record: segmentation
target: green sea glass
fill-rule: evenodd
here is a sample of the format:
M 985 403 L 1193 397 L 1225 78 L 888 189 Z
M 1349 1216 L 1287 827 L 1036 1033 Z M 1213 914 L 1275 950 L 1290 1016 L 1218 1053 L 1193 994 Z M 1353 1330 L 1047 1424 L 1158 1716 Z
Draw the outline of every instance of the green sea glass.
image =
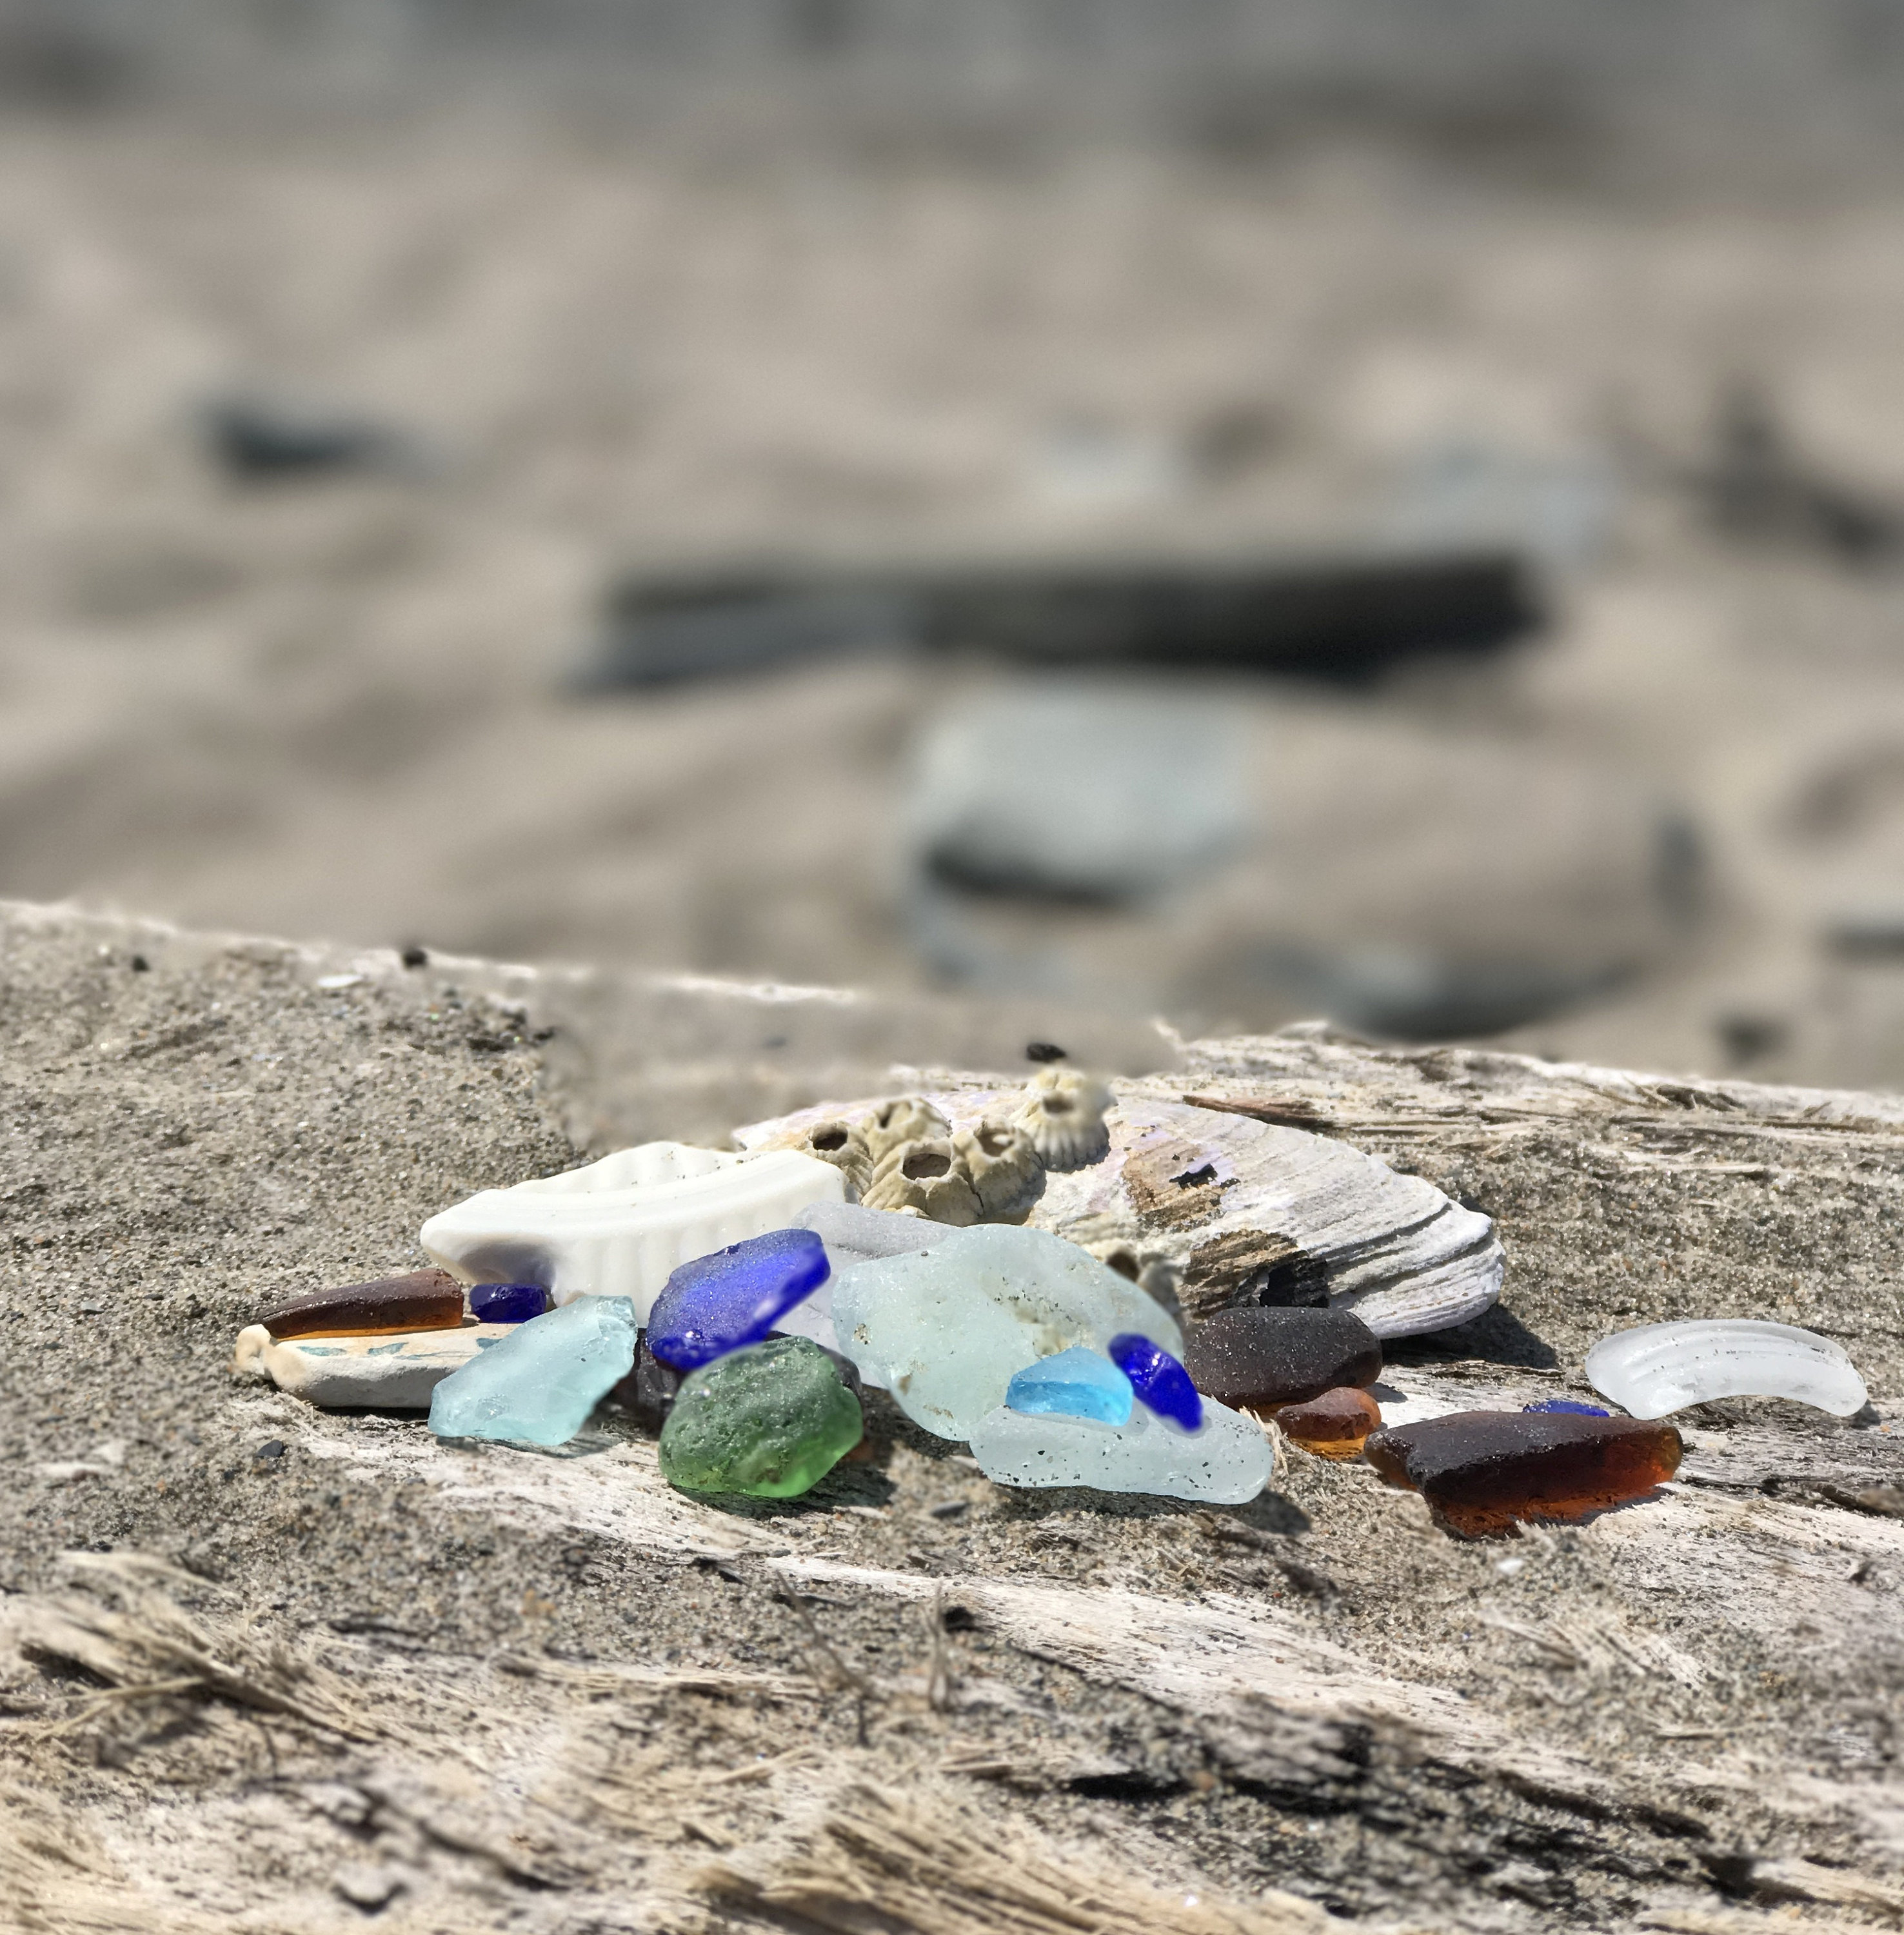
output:
M 686 1490 L 735 1493 L 765 1497 L 792 1497 L 806 1493 L 860 1441 L 864 1427 L 860 1406 L 823 1349 L 804 1337 L 779 1336 L 725 1354 L 683 1379 L 659 1439 L 660 1469 L 669 1482 Z

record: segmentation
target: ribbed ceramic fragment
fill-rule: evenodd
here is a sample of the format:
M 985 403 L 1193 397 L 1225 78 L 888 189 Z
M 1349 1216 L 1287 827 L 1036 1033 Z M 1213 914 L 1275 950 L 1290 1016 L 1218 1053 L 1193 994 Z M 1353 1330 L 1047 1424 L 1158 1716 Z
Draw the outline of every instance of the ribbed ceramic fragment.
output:
M 859 1265 L 834 1280 L 832 1312 L 840 1344 L 869 1382 L 883 1384 L 916 1423 L 941 1437 L 963 1439 L 986 1413 L 1003 1405 L 1015 1372 L 1077 1345 L 1101 1351 L 1121 1332 L 1140 1333 L 1174 1354 L 1182 1348 L 1179 1327 L 1139 1289 L 1073 1245 L 1041 1232 L 998 1224 L 958 1230 L 931 1251 Z
M 1097 1251 L 1116 1242 L 1175 1265 L 1181 1310 L 1194 1321 L 1225 1309 L 1306 1306 L 1352 1309 L 1378 1338 L 1439 1331 L 1479 1315 L 1498 1298 L 1504 1260 L 1489 1218 L 1456 1203 L 1423 1178 L 1403 1175 L 1341 1140 L 1189 1103 L 1163 1077 L 1111 1083 L 1116 1100 L 1106 1119 L 1110 1148 L 1101 1160 L 1070 1173 L 1052 1173 L 1027 1222 Z M 937 1091 L 925 1099 L 959 1129 L 1008 1109 L 1024 1091 L 975 1085 Z M 740 1129 L 736 1141 L 752 1148 L 808 1118 L 804 1114 Z M 852 1115 L 855 1108 L 834 1104 L 810 1115 Z
M 662 1141 L 640 1146 L 560 1175 L 480 1193 L 425 1223 L 421 1234 L 427 1252 L 465 1280 L 545 1283 L 559 1306 L 585 1294 L 626 1297 L 642 1321 L 671 1272 L 680 1264 L 732 1243 L 788 1226 L 802 1208 L 816 1200 L 844 1200 L 845 1179 L 839 1167 L 790 1149 L 737 1155 Z
M 1865 1383 L 1840 1346 L 1809 1330 L 1770 1321 L 1743 1319 L 1697 1319 L 1670 1321 L 1616 1333 L 1598 1342 L 1586 1357 L 1586 1372 L 1592 1387 L 1637 1418 L 1655 1418 L 1710 1399 L 1749 1396 L 1783 1398 L 1811 1405 L 1838 1416 L 1851 1416 L 1868 1402 Z
M 231 1369 L 240 1374 L 268 1379 L 282 1390 L 322 1408 L 427 1410 L 436 1385 L 517 1327 L 512 1324 L 465 1324 L 456 1329 L 435 1329 L 398 1336 L 321 1336 L 276 1340 L 262 1324 L 248 1326 L 238 1333 Z
M 1189 1433 L 1136 1405 L 1122 1426 L 1058 1414 L 1028 1414 L 1000 1406 L 977 1421 L 969 1434 L 972 1452 L 985 1475 L 1000 1484 L 1033 1487 L 1076 1484 L 1106 1491 L 1155 1494 L 1219 1504 L 1241 1504 L 1256 1496 L 1271 1475 L 1274 1456 L 1261 1429 L 1252 1420 L 1212 1402 L 1205 1405 L 1201 1429 Z

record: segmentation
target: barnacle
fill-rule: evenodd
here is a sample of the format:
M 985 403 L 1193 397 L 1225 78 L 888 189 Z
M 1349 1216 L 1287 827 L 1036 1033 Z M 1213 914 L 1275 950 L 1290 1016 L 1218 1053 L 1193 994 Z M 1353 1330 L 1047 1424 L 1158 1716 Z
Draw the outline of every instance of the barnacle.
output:
M 834 1118 L 813 1123 L 762 1146 L 767 1148 L 792 1149 L 827 1162 L 840 1170 L 847 1184 L 849 1200 L 862 1197 L 873 1176 L 874 1156 L 858 1127 L 842 1118 Z
M 943 1137 L 901 1143 L 889 1149 L 875 1166 L 872 1180 L 862 1199 L 866 1206 L 891 1210 L 914 1210 L 935 1221 L 963 1227 L 980 1221 L 980 1204 L 971 1180 L 949 1140 Z
M 923 1098 L 916 1095 L 890 1099 L 878 1104 L 855 1124 L 876 1167 L 893 1149 L 908 1143 L 948 1138 L 951 1132 L 948 1119 Z
M 1083 1168 L 1102 1160 L 1109 1152 L 1110 1138 L 1103 1118 L 1115 1100 L 1108 1086 L 1099 1079 L 1075 1070 L 1052 1064 L 1040 1070 L 1032 1078 L 1012 1119 L 1026 1131 L 1046 1170 L 1059 1173 Z
M 950 1140 L 955 1158 L 971 1182 L 984 1221 L 1021 1222 L 1043 1194 L 1046 1185 L 1045 1170 L 1025 1130 L 995 1118 L 985 1118 L 973 1127 L 958 1131 Z

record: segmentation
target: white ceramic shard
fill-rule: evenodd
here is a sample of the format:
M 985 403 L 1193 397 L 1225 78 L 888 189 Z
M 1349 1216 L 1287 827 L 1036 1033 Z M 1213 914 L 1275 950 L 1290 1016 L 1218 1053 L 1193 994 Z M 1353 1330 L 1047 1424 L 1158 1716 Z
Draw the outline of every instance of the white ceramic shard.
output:
M 914 1422 L 942 1438 L 965 1438 L 985 1413 L 1004 1403 L 1012 1375 L 1040 1360 L 1079 1345 L 1102 1351 L 1116 1333 L 1139 1332 L 1179 1357 L 1184 1348 L 1179 1326 L 1141 1289 L 1082 1251 L 1048 1233 L 1004 1225 L 982 1225 L 955 1230 L 931 1250 L 861 1264 L 833 1279 L 832 1318 L 840 1345 L 869 1381 L 883 1384 Z
M 1184 1432 L 1136 1404 L 1122 1426 L 1072 1415 L 1020 1413 L 1000 1406 L 980 1419 L 970 1434 L 970 1450 L 986 1476 L 999 1483 L 1022 1487 L 1082 1485 L 1105 1491 L 1150 1493 L 1224 1505 L 1245 1503 L 1259 1493 L 1272 1475 L 1274 1454 L 1262 1429 L 1252 1420 L 1206 1398 L 1202 1426 L 1194 1433 Z
M 1658 1418 L 1697 1403 L 1729 1397 L 1752 1396 L 1788 1399 L 1840 1416 L 1851 1416 L 1868 1402 L 1865 1384 L 1846 1353 L 1836 1344 L 1807 1330 L 1758 1319 L 1673 1321 L 1616 1333 L 1598 1342 L 1586 1357 L 1585 1371 L 1593 1387 L 1638 1419 Z
M 357 1337 L 331 1336 L 275 1340 L 263 1324 L 248 1326 L 238 1333 L 231 1369 L 236 1372 L 273 1381 L 280 1390 L 322 1407 L 427 1410 L 436 1384 L 519 1326 L 466 1323 L 460 1327 Z
M 750 1237 L 792 1225 L 805 1206 L 816 1200 L 843 1201 L 846 1182 L 839 1167 L 789 1149 L 738 1155 L 660 1141 L 628 1149 L 557 1176 L 480 1193 L 425 1223 L 421 1239 L 430 1258 L 466 1281 L 542 1283 L 558 1306 L 584 1294 L 628 1297 L 642 1321 L 671 1272 L 680 1264 Z
M 1403 1174 L 1342 1140 L 1187 1102 L 1178 1085 L 1154 1077 L 1112 1082 L 1108 1151 L 1098 1161 L 1069 1173 L 1052 1173 L 1027 1223 L 1100 1251 L 1120 1243 L 1175 1272 L 1181 1309 L 1193 1321 L 1233 1306 L 1323 1302 L 1353 1311 L 1380 1338 L 1437 1331 L 1477 1317 L 1498 1300 L 1505 1261 L 1489 1218 L 1454 1202 L 1425 1179 Z M 925 1099 L 961 1129 L 1011 1108 L 1024 1091 L 979 1085 L 935 1091 Z M 865 1103 L 810 1112 L 737 1131 L 740 1145 L 754 1147 L 813 1114 L 853 1115 Z M 1248 1106 L 1245 1085 L 1236 1083 L 1236 1109 Z

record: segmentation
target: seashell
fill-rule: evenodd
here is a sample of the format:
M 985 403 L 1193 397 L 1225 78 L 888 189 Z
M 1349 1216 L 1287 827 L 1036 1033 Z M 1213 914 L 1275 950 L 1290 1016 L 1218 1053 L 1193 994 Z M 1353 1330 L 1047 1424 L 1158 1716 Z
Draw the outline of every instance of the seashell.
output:
M 940 1137 L 902 1143 L 893 1146 L 876 1166 L 873 1180 L 864 1198 L 864 1206 L 872 1209 L 914 1211 L 940 1223 L 963 1227 L 978 1222 L 982 1218 L 977 1193 L 950 1140 Z
M 839 1167 L 789 1148 L 737 1155 L 659 1141 L 623 1151 L 560 1175 L 481 1192 L 425 1223 L 421 1239 L 431 1258 L 464 1280 L 543 1283 L 559 1306 L 583 1294 L 628 1297 L 641 1320 L 676 1266 L 730 1244 L 794 1224 L 803 1208 L 816 1200 L 843 1200 L 846 1180 Z
M 1109 1257 L 1109 1245 L 1126 1244 L 1133 1257 L 1164 1262 L 1177 1273 L 1180 1307 L 1193 1322 L 1227 1307 L 1305 1306 L 1352 1309 L 1379 1338 L 1438 1331 L 1477 1317 L 1498 1300 L 1505 1260 L 1489 1218 L 1454 1202 L 1423 1178 L 1402 1175 L 1342 1140 L 1186 1102 L 1166 1077 L 1112 1082 L 1115 1106 L 1106 1155 L 1079 1170 L 1052 1174 L 1027 1221 Z M 1013 1108 L 1024 1093 L 974 1082 L 970 1087 L 934 1091 L 926 1099 L 961 1128 Z M 809 1119 L 805 1114 L 737 1131 L 736 1142 L 752 1147 Z M 851 1112 L 833 1105 L 810 1118 Z
M 874 1105 L 855 1124 L 876 1167 L 893 1149 L 906 1143 L 949 1137 L 952 1125 L 943 1114 L 922 1097 L 916 1095 L 890 1099 Z
M 1029 1133 L 1034 1148 L 1047 1170 L 1065 1173 L 1100 1161 L 1109 1151 L 1109 1140 L 1103 1117 L 1115 1100 L 1112 1091 L 1103 1081 L 1076 1070 L 1050 1064 L 1040 1070 L 1028 1084 L 1012 1118 Z
M 958 1130 L 950 1139 L 955 1155 L 971 1183 L 979 1206 L 982 1221 L 1021 1223 L 1045 1191 L 1046 1173 L 1027 1131 L 995 1117 L 982 1119 L 975 1127 Z
M 280 1390 L 321 1407 L 427 1410 L 436 1384 L 469 1363 L 480 1351 L 514 1332 L 517 1325 L 466 1323 L 457 1328 L 430 1330 L 394 1335 L 320 1336 L 276 1339 L 264 1324 L 247 1326 L 238 1333 L 231 1369 L 238 1374 L 269 1379 Z
M 858 1202 L 871 1181 L 874 1165 L 873 1155 L 858 1127 L 837 1117 L 822 1120 L 791 1134 L 771 1146 L 788 1149 L 828 1163 L 840 1170 L 847 1182 L 847 1201 Z
M 1740 1319 L 1674 1321 L 1615 1333 L 1597 1342 L 1585 1359 L 1587 1378 L 1595 1389 L 1639 1419 L 1652 1419 L 1712 1399 L 1744 1396 L 1776 1397 L 1804 1403 L 1841 1417 L 1853 1415 L 1868 1402 L 1865 1384 L 1846 1353 L 1837 1344 L 1806 1330 L 1770 1321 Z

